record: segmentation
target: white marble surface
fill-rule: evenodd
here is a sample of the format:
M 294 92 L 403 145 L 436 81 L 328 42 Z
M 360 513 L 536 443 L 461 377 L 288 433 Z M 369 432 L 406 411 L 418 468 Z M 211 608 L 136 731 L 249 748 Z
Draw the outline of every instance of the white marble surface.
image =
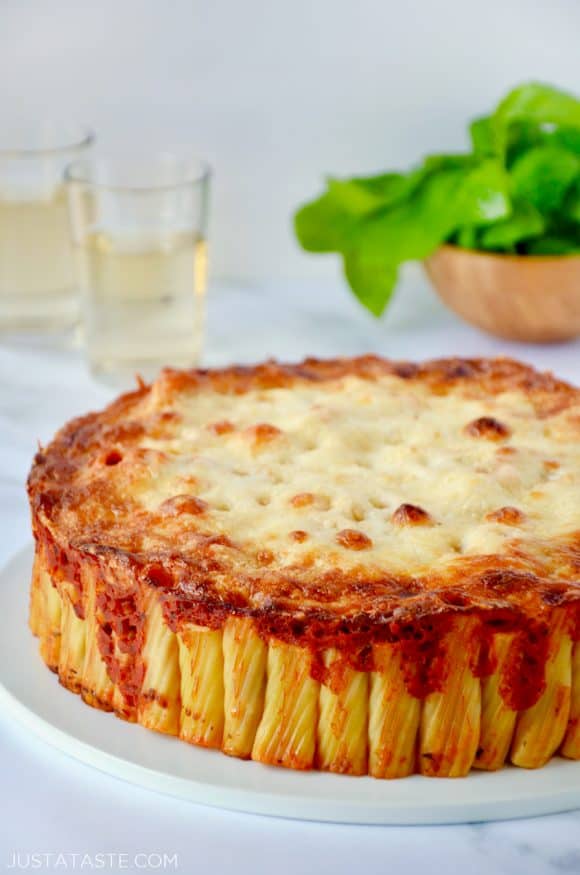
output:
M 190 874 L 203 869 L 219 873 L 287 873 L 381 871 L 451 875 L 462 870 L 477 875 L 547 875 L 551 873 L 580 873 L 580 811 L 529 820 L 445 827 L 389 828 L 313 824 L 239 815 L 190 805 L 127 785 L 81 765 L 48 748 L 0 714 L 0 868 L 9 868 L 17 851 L 24 863 L 29 852 L 69 854 L 57 867 L 57 857 L 38 871 L 69 871 L 81 864 L 73 853 L 94 855 L 99 852 L 121 854 L 105 872 L 131 868 L 144 862 L 134 854 L 154 852 L 177 854 L 178 870 Z M 212 289 L 205 364 L 258 360 L 271 355 L 292 360 L 307 354 L 326 355 L 376 351 L 394 357 L 420 358 L 451 354 L 511 354 L 580 383 L 580 343 L 533 348 L 495 341 L 463 325 L 442 309 L 415 270 L 410 270 L 387 319 L 377 324 L 363 313 L 339 285 L 277 283 L 260 286 L 224 286 Z M 28 539 L 28 520 L 23 484 L 37 440 L 45 441 L 69 417 L 103 404 L 114 393 L 90 381 L 78 351 L 50 349 L 42 344 L 0 340 L 0 558 L 2 562 Z

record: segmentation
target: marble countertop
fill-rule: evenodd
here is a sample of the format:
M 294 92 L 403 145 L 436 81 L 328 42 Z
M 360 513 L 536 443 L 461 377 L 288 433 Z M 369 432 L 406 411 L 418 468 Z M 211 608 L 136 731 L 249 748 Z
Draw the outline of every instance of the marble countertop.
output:
M 131 786 L 82 765 L 49 748 L 0 713 L 0 868 L 12 867 L 19 852 L 21 868 L 31 853 L 53 854 L 41 871 L 69 871 L 81 864 L 72 854 L 90 854 L 95 869 L 95 853 L 115 854 L 113 866 L 100 871 L 139 870 L 146 859 L 135 854 L 166 853 L 170 870 L 191 873 L 199 871 L 253 873 L 334 873 L 382 871 L 452 875 L 462 870 L 474 875 L 547 875 L 553 873 L 580 873 L 580 811 L 526 820 L 438 827 L 363 827 L 306 823 L 235 814 L 188 804 Z M 374 351 L 393 357 L 417 359 L 445 355 L 512 355 L 580 383 L 580 342 L 540 347 L 516 345 L 494 340 L 464 325 L 446 312 L 427 288 L 418 270 L 409 270 L 386 319 L 377 323 L 365 314 L 337 282 L 279 282 L 261 286 L 222 284 L 211 289 L 205 363 L 249 362 L 271 356 L 291 360 L 310 354 L 323 356 Z M 45 343 L 4 338 L 0 345 L 0 563 L 29 540 L 27 509 L 23 484 L 37 440 L 46 441 L 67 418 L 103 404 L 116 392 L 91 381 L 77 348 L 58 348 Z M 57 853 L 68 855 L 58 864 Z

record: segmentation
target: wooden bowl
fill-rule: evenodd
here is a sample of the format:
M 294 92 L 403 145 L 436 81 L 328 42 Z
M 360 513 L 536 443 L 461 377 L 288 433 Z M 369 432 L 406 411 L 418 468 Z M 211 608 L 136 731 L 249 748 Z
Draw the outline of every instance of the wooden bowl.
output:
M 506 339 L 533 342 L 551 342 L 571 339 L 580 335 L 580 256 L 530 256 L 506 255 L 481 252 L 444 245 L 425 261 L 425 269 L 440 298 L 453 311 L 468 322 L 490 333 Z

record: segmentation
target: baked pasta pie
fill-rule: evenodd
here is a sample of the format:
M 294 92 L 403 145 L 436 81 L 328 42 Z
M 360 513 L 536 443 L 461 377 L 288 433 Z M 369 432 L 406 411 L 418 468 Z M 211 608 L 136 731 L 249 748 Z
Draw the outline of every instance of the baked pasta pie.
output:
M 370 357 L 185 372 L 167 370 L 150 386 L 143 384 L 105 409 L 70 422 L 36 456 L 28 484 L 36 549 L 31 592 L 30 625 L 47 665 L 89 704 L 184 741 L 269 764 L 383 778 L 466 775 L 471 768 L 497 770 L 507 761 L 525 768 L 541 767 L 555 754 L 580 759 L 580 390 L 511 360 L 452 359 L 413 364 Z

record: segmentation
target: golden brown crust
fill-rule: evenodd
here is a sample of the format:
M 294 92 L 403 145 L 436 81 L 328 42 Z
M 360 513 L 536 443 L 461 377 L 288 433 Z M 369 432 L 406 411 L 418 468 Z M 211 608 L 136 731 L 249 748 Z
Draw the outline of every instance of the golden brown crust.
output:
M 181 396 L 207 392 L 238 396 L 256 390 L 287 388 L 355 376 L 372 383 L 388 375 L 407 384 L 423 384 L 434 396 L 443 396 L 460 386 L 467 397 L 479 398 L 514 392 L 526 397 L 540 419 L 548 420 L 565 412 L 580 436 L 580 391 L 557 379 L 510 360 L 448 359 L 415 364 L 367 356 L 355 359 L 309 360 L 297 365 L 268 364 L 211 371 L 165 371 L 153 386 L 141 386 L 103 410 L 69 422 L 36 457 L 28 482 L 35 538 L 45 546 L 53 574 L 65 576 L 80 586 L 82 564 L 91 562 L 106 583 L 103 597 L 130 600 L 142 586 L 162 591 L 167 619 L 175 629 L 186 621 L 216 628 L 230 615 L 252 616 L 262 634 L 318 648 L 334 646 L 354 654 L 357 665 L 363 665 L 369 645 L 385 640 L 428 638 L 435 618 L 471 612 L 493 625 L 521 631 L 529 621 L 546 623 L 556 606 L 569 604 L 572 624 L 580 597 L 580 526 L 545 545 L 541 559 L 519 546 L 504 554 L 461 555 L 443 567 L 417 575 L 398 572 L 364 561 L 373 541 L 356 526 L 338 532 L 336 541 L 361 559 L 345 568 L 313 562 L 306 551 L 302 563 L 285 567 L 266 546 L 252 555 L 224 533 L 213 532 L 206 522 L 206 501 L 191 495 L 176 495 L 152 510 L 137 502 L 132 485 L 148 472 L 160 451 L 142 441 L 167 434 L 180 418 L 175 409 Z M 481 417 L 468 426 L 469 439 L 499 440 L 501 453 L 510 432 L 506 425 Z M 394 521 L 398 526 L 428 527 L 436 523 L 425 510 L 406 503 L 397 509 Z M 259 422 L 243 433 L 255 453 L 280 436 L 279 428 Z M 512 526 L 518 523 L 518 508 L 504 507 L 497 510 L 496 520 Z M 236 425 L 223 419 L 207 425 L 217 435 L 231 435 Z M 294 507 L 307 509 L 317 498 L 309 493 L 297 493 L 292 500 Z M 309 546 L 309 534 L 301 528 L 288 532 L 289 540 Z M 187 539 L 180 538 L 179 529 L 187 530 Z

